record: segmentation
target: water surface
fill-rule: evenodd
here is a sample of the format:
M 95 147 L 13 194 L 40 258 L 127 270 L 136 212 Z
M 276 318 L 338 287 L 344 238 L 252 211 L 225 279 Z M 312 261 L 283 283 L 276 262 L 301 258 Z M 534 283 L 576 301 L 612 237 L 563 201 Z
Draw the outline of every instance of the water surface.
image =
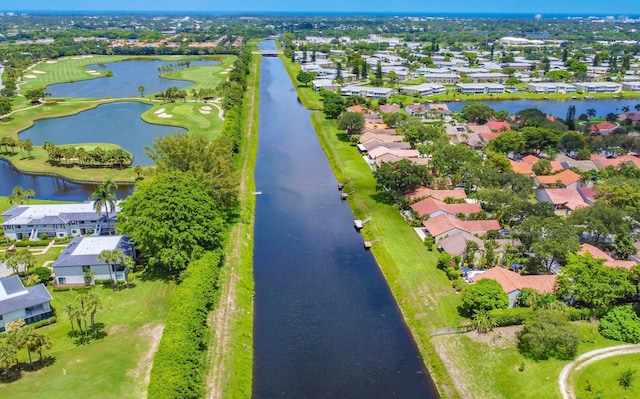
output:
M 353 228 L 353 215 L 347 203 L 341 203 L 337 189 L 337 182 L 320 147 L 307 110 L 299 104 L 295 91 L 280 59 L 264 57 L 261 68 L 259 146 L 255 174 L 257 189 L 264 193 L 257 197 L 254 258 L 255 296 L 253 399 L 282 398 L 333 398 L 358 399 L 387 398 L 437 398 L 438 394 L 424 366 L 418 350 L 373 256 L 363 250 L 363 239 Z

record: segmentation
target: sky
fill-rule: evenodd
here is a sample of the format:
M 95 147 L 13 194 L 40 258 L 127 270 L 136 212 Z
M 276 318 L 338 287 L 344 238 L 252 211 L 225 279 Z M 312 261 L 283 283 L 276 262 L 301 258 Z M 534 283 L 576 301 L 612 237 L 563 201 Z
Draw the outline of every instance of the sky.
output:
M 0 11 L 64 11 L 68 10 L 87 11 L 175 11 L 183 13 L 193 13 L 204 11 L 208 13 L 237 11 L 242 13 L 255 12 L 362 12 L 435 13 L 444 13 L 537 14 L 564 14 L 585 15 L 589 14 L 626 15 L 638 13 L 638 0 L 619 0 L 611 3 L 600 0 L 535 0 L 531 1 L 513 0 L 449 0 L 433 1 L 425 0 L 397 2 L 386 0 L 313 0 L 252 0 L 230 1 L 207 0 L 31 0 L 0 0 Z

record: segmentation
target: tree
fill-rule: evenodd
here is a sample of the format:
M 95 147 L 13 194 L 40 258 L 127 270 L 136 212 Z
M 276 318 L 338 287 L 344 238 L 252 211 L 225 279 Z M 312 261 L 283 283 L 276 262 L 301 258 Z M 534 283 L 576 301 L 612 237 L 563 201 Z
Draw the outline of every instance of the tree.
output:
M 600 321 L 599 331 L 603 337 L 614 340 L 630 343 L 640 343 L 640 319 L 633 307 L 629 305 L 615 307 L 610 310 Z
M 588 109 L 587 108 L 586 113 L 587 117 L 591 119 L 596 117 L 596 110 L 592 108 Z
M 431 178 L 428 169 L 424 166 L 415 164 L 406 158 L 397 162 L 392 162 L 384 163 L 373 173 L 377 181 L 376 188 L 379 191 L 388 191 L 395 195 L 400 195 L 412 191 L 421 186 L 428 184 Z
M 537 310 L 530 319 L 523 321 L 523 328 L 518 334 L 518 349 L 525 356 L 535 360 L 546 360 L 550 358 L 555 358 L 561 360 L 569 360 L 574 358 L 577 352 L 579 340 L 579 335 L 574 326 L 566 319 L 562 313 L 551 310 Z
M 543 158 L 538 161 L 532 166 L 532 171 L 538 176 L 543 176 L 550 175 L 552 171 L 552 166 L 549 160 L 545 158 Z
M 509 305 L 509 298 L 502 288 L 495 280 L 487 279 L 480 279 L 479 281 L 464 288 L 461 295 L 461 304 L 459 308 L 461 314 L 467 317 L 474 317 L 477 312 L 488 311 L 495 309 L 506 309 Z
M 339 94 L 335 93 L 326 90 L 320 91 L 323 99 L 324 111 L 327 118 L 332 119 L 337 119 L 346 109 L 343 98 Z
M 575 211 L 569 216 L 568 220 L 579 231 L 590 235 L 596 246 L 598 246 L 602 238 L 612 234 L 617 234 L 629 228 L 629 224 L 625 217 L 624 212 L 618 209 L 613 208 L 602 203 L 597 202 L 591 206 L 580 208 Z
M 191 260 L 200 258 L 205 251 L 217 248 L 221 242 L 221 232 L 224 226 L 223 216 L 214 200 L 209 195 L 203 182 L 197 179 L 189 172 L 158 173 L 151 179 L 139 182 L 133 194 L 123 201 L 118 219 L 119 230 L 129 235 L 144 258 L 148 269 L 157 272 L 176 275 L 183 271 Z
M 139 180 L 141 179 L 141 175 L 143 171 L 143 170 L 142 166 L 138 165 L 137 164 L 134 168 L 134 173 L 138 174 L 137 175 L 137 180 Z
M 359 134 L 364 127 L 365 123 L 364 117 L 361 113 L 355 112 L 344 112 L 338 119 L 338 128 L 345 131 L 346 134 L 349 135 Z
M 491 117 L 495 113 L 494 109 L 483 103 L 477 102 L 472 102 L 465 105 L 461 110 L 462 115 L 467 121 L 482 124 L 486 123 Z
M 0 98 L 0 116 L 3 115 L 9 114 L 11 111 L 11 102 L 6 98 Z
M 560 140 L 559 147 L 560 150 L 566 153 L 577 152 L 585 147 L 585 140 L 583 135 L 574 131 L 570 131 L 565 133 Z
M 555 82 L 565 82 L 571 80 L 574 76 L 569 72 L 565 70 L 551 70 L 547 72 L 546 72 L 545 76 L 549 79 Z
M 523 244 L 528 250 L 534 254 L 534 259 L 548 271 L 552 271 L 552 266 L 557 263 L 563 263 L 567 254 L 576 253 L 580 247 L 577 231 L 568 221 L 556 216 L 544 218 L 536 216 L 531 216 L 524 221 L 520 226 L 520 237 Z
M 522 131 L 525 141 L 525 150 L 532 152 L 539 153 L 549 148 L 557 149 L 561 138 L 561 133 L 557 131 L 539 127 L 528 126 L 523 128 Z
M 295 77 L 298 81 L 306 86 L 314 79 L 314 74 L 302 71 Z
M 72 303 L 68 303 L 65 307 L 64 309 L 68 316 L 70 321 L 72 334 L 75 334 L 74 325 L 74 319 L 77 319 L 78 315 L 78 311 L 77 307 L 73 304 Z M 81 333 L 81 325 L 82 324 L 78 323 L 78 327 Z
M 144 95 L 145 87 L 141 85 L 139 86 L 138 87 L 138 91 L 140 92 L 140 96 L 143 96 Z
M 35 258 L 27 248 L 21 248 L 14 252 L 7 251 L 3 254 L 2 259 L 7 267 L 11 268 L 17 275 L 20 271 L 21 265 L 25 274 L 28 274 L 28 269 L 35 265 Z
M 27 90 L 24 96 L 28 100 L 32 103 L 37 103 L 41 100 L 40 99 L 44 97 L 44 92 L 45 88 L 36 88 L 28 90 Z
M 110 279 L 114 284 L 117 284 L 117 278 L 115 281 L 112 275 L 112 270 L 115 265 L 122 260 L 123 256 L 122 252 L 116 249 L 110 250 L 104 250 L 99 253 L 97 257 L 99 261 L 106 263 L 109 273 Z
M 51 339 L 47 336 L 43 334 L 36 334 L 34 340 L 33 349 L 39 354 L 39 358 L 41 365 L 44 365 L 44 355 L 45 351 L 52 348 L 52 343 Z
M 109 212 L 115 212 L 117 200 L 114 190 L 119 186 L 110 179 L 107 179 L 106 181 L 96 187 L 95 191 L 91 195 L 89 199 L 94 201 L 93 208 L 100 216 L 104 210 L 106 216 L 108 231 L 109 235 L 111 232 Z
M 489 142 L 489 149 L 502 154 L 507 155 L 511 153 L 518 154 L 523 153 L 525 145 L 525 140 L 524 136 L 520 133 L 515 131 L 507 131 Z
M 575 119 L 576 109 L 574 105 L 570 105 L 568 109 L 567 114 L 565 121 L 569 130 L 575 130 Z
M 27 139 L 23 141 L 21 141 L 21 145 L 24 150 L 27 151 L 28 155 L 28 157 L 31 157 L 31 153 L 33 150 L 33 144 L 31 139 Z
M 637 251 L 636 247 L 635 247 L 633 238 L 625 231 L 616 234 L 615 239 L 613 243 L 613 251 L 614 255 L 620 259 L 626 260 L 631 255 L 635 254 Z
M 629 270 L 622 268 L 611 268 L 604 265 L 604 260 L 593 258 L 589 253 L 584 256 L 569 254 L 567 264 L 563 269 L 563 273 L 558 276 L 558 297 L 566 301 L 574 302 L 578 306 L 596 309 L 605 309 L 622 299 L 630 297 L 636 294 L 636 288 L 631 281 Z
M 33 371 L 33 366 L 32 361 L 31 352 L 36 349 L 38 342 L 38 335 L 33 328 L 33 327 L 25 325 L 15 332 L 16 336 L 16 344 L 18 348 L 26 348 L 28 353 L 29 365 Z

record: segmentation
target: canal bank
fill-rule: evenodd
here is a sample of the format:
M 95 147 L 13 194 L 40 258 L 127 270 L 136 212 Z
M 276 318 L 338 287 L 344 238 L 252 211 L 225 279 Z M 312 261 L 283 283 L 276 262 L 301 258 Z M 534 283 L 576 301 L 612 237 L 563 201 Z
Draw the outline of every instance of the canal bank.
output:
M 325 398 L 330 397 L 366 398 L 434 398 L 438 395 L 386 282 L 372 254 L 363 250 L 363 238 L 352 227 L 354 217 L 347 204 L 340 202 L 336 180 L 319 145 L 307 110 L 302 107 L 280 60 L 276 58 L 264 58 L 261 72 L 259 145 L 256 172 L 256 188 L 263 193 L 256 200 L 256 222 L 254 246 L 255 309 L 254 324 L 254 373 L 253 398 L 287 397 Z

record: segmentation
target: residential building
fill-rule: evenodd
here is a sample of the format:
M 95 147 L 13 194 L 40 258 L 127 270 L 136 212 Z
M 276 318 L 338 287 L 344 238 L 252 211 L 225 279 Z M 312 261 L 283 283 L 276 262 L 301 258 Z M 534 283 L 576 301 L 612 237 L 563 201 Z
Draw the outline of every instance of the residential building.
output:
M 466 193 L 463 189 L 437 190 L 424 187 L 420 187 L 407 195 L 412 202 L 413 200 L 431 197 L 441 201 L 445 201 L 448 198 L 456 200 L 463 200 L 467 198 Z
M 505 89 L 504 85 L 497 83 L 458 83 L 457 86 L 462 94 L 505 94 Z
M 611 82 L 576 82 L 575 85 L 576 89 L 584 93 L 617 93 L 621 91 L 622 87 L 620 84 Z
M 413 103 L 413 104 L 406 105 L 404 109 L 409 115 L 413 116 L 422 115 L 426 113 L 428 108 L 424 105 L 426 104 L 417 103 Z
M 594 259 L 600 259 L 604 261 L 604 265 L 609 267 L 616 268 L 624 268 L 629 269 L 638 264 L 634 261 L 626 260 L 618 260 L 613 258 L 609 254 L 597 247 L 586 243 L 581 245 L 581 247 L 578 253 L 584 256 L 589 253 Z
M 509 75 L 501 73 L 489 72 L 481 72 L 477 73 L 469 73 L 466 77 L 477 83 L 480 82 L 503 82 L 509 78 Z
M 502 288 L 505 293 L 507 293 L 509 300 L 509 307 L 514 307 L 518 294 L 525 288 L 533 289 L 539 293 L 544 294 L 553 293 L 557 288 L 557 275 L 522 275 L 501 267 L 494 267 L 473 277 L 473 283 L 483 279 L 490 279 L 496 281 Z
M 23 318 L 26 324 L 30 324 L 41 320 L 50 318 L 53 315 L 50 303 L 53 299 L 43 283 L 25 288 L 22 282 L 18 276 L 15 275 L 10 277 L 0 278 L 0 332 L 5 331 L 6 324 Z
M 615 124 L 607 121 L 604 121 L 599 123 L 592 125 L 587 128 L 592 132 L 597 132 L 603 135 L 607 135 L 609 134 L 619 126 Z
M 109 212 L 109 222 L 108 224 L 105 211 L 99 214 L 95 211 L 93 201 L 74 204 L 19 205 L 12 207 L 3 213 L 4 221 L 2 225 L 6 237 L 12 240 L 20 240 L 26 237 L 34 241 L 46 233 L 51 238 L 63 238 L 88 234 L 108 234 L 115 231 L 116 218 L 119 210 L 118 205 L 113 212 Z
M 482 206 L 478 203 L 459 203 L 449 204 L 439 200 L 430 197 L 419 201 L 411 205 L 412 210 L 421 218 L 426 216 L 433 218 L 443 214 L 446 214 L 452 216 L 456 216 L 460 214 L 467 216 L 471 214 L 476 214 L 482 211 Z
M 124 258 L 131 258 L 134 254 L 134 246 L 127 236 L 118 236 L 84 237 L 77 237 L 72 240 L 52 265 L 56 285 L 86 285 L 85 272 L 93 272 L 93 280 L 128 281 L 129 268 L 119 262 L 108 264 L 104 261 L 99 259 L 99 254 L 106 250 L 118 250 Z
M 566 83 L 558 82 L 532 82 L 528 84 L 528 89 L 533 92 L 539 94 L 554 94 L 558 93 L 565 94 L 569 94 L 576 93 L 576 87 L 572 85 Z
M 540 188 L 554 187 L 563 188 L 577 188 L 581 179 L 581 176 L 569 169 L 567 169 L 554 175 L 542 176 L 535 176 L 534 179 L 537 187 Z
M 412 96 L 428 96 L 442 93 L 446 92 L 446 88 L 444 86 L 437 84 L 423 83 L 418 85 L 402 86 L 399 88 L 400 93 L 406 94 Z
M 312 86 L 313 90 L 317 92 L 323 89 L 333 92 L 336 92 L 341 86 L 338 84 L 329 79 L 318 79 L 312 81 Z
M 459 83 L 461 78 L 460 75 L 453 73 L 428 73 L 421 75 L 426 82 L 435 83 L 443 83 L 452 84 Z
M 537 190 L 535 196 L 538 201 L 553 204 L 556 214 L 566 216 L 578 209 L 590 206 L 584 200 L 577 188 L 557 188 L 553 189 L 547 188 L 543 189 Z
M 497 220 L 479 220 L 463 221 L 447 214 L 443 214 L 427 220 L 423 222 L 426 234 L 434 237 L 436 242 L 445 237 L 464 232 L 472 234 L 484 235 L 489 231 L 496 230 L 500 230 L 501 226 Z
M 361 96 L 367 98 L 379 98 L 388 97 L 392 94 L 396 94 L 396 90 L 392 88 L 387 88 L 371 87 L 351 85 L 341 88 L 341 96 Z

